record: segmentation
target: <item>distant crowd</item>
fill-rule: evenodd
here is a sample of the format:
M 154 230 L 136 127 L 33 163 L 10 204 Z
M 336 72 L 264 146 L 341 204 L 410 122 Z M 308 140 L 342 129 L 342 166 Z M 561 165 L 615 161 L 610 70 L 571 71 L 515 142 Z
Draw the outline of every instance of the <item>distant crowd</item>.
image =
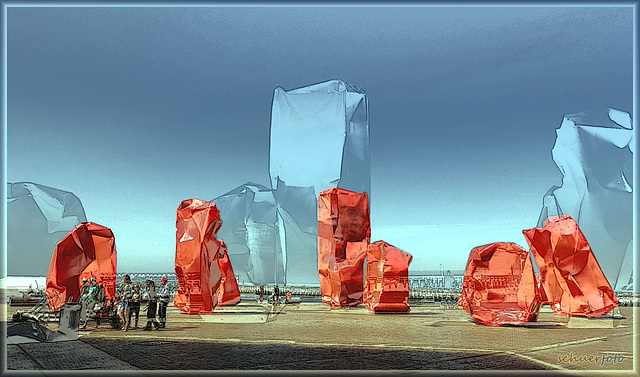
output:
M 283 303 L 279 286 L 275 285 L 271 293 L 271 295 L 267 298 L 267 302 L 273 304 Z M 257 300 L 261 303 L 264 301 L 266 296 L 267 296 L 268 292 L 264 285 L 260 285 L 260 287 L 256 291 Z M 284 298 L 284 303 L 290 303 L 292 299 L 292 295 L 290 291 L 286 291 Z

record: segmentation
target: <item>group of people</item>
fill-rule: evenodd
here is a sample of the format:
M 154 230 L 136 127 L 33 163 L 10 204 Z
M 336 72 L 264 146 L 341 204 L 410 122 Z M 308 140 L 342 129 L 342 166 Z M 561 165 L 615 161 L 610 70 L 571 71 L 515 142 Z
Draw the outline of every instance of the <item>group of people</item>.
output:
M 116 289 L 116 296 L 118 303 L 117 310 L 117 314 L 122 324 L 122 331 L 128 331 L 131 327 L 132 316 L 136 319 L 133 328 L 138 328 L 140 305 L 142 301 L 141 286 L 137 283 L 133 284 L 129 275 L 124 275 L 122 282 Z M 156 330 L 166 327 L 166 312 L 170 297 L 170 288 L 167 283 L 167 277 L 161 278 L 161 285 L 158 291 L 153 280 L 146 280 L 145 285 L 147 289 L 148 297 L 148 305 L 142 310 L 147 312 L 147 322 L 143 330 L 148 331 L 155 327 Z M 156 311 L 158 316 L 156 320 Z
M 86 327 L 87 320 L 92 317 L 94 313 L 104 309 L 106 302 L 106 297 L 103 283 L 96 284 L 96 277 L 91 277 L 89 281 L 86 277 L 82 279 L 82 285 L 78 302 L 81 306 L 81 310 L 80 327 L 82 328 Z

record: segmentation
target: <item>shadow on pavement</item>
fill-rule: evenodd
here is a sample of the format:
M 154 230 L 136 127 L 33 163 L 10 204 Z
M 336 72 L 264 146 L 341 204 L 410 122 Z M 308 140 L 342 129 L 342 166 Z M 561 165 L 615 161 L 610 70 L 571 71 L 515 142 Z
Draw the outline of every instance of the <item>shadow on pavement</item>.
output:
M 229 370 L 233 369 L 246 370 L 471 370 L 486 369 L 537 370 L 548 369 L 542 365 L 520 358 L 499 353 L 484 354 L 438 351 L 356 348 L 314 347 L 280 344 L 248 344 L 204 342 L 156 341 L 120 339 L 86 338 L 81 341 L 98 349 L 139 369 L 192 370 Z

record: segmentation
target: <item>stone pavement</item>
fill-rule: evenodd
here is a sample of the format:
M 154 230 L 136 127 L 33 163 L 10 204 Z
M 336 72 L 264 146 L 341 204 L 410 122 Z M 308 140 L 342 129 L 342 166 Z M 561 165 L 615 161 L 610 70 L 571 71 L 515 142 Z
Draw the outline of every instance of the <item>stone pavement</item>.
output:
M 370 370 L 435 370 L 474 371 L 486 369 L 573 372 L 580 371 L 581 375 L 589 371 L 626 371 L 637 376 L 633 356 L 633 313 L 637 308 L 621 307 L 617 316 L 604 319 L 568 318 L 555 316 L 545 306 L 537 322 L 518 326 L 489 327 L 475 323 L 466 313 L 455 306 L 429 305 L 413 305 L 410 314 L 371 314 L 362 306 L 354 308 L 332 308 L 320 303 L 303 303 L 295 305 L 279 305 L 274 312 L 273 307 L 253 302 L 243 302 L 236 306 L 216 309 L 212 315 L 187 315 L 170 306 L 168 313 L 168 328 L 155 331 L 132 330 L 127 332 L 112 329 L 106 324 L 97 329 L 90 326 L 82 332 L 78 341 L 8 345 L 7 364 L 9 369 L 74 370 L 99 369 L 130 370 Z
M 125 370 L 138 369 L 133 366 L 91 346 L 81 341 L 62 341 L 64 342 L 7 344 L 7 359 L 8 369 L 15 370 L 92 370 L 98 369 L 105 370 Z

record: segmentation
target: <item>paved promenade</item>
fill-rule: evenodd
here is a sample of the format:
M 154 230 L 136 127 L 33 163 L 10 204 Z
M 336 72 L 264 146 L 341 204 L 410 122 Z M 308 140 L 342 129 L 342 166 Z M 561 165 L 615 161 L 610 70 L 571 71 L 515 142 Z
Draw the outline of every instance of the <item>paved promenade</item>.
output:
M 453 305 L 413 305 L 410 314 L 371 314 L 362 306 L 354 308 L 334 308 L 318 303 L 280 305 L 275 308 L 255 302 L 243 302 L 234 307 L 219 308 L 211 315 L 187 315 L 169 306 L 167 328 L 153 331 L 131 330 L 127 332 L 112 329 L 104 322 L 99 329 L 90 324 L 77 341 L 7 345 L 7 365 L 9 370 L 78 370 L 105 369 L 138 371 L 151 370 L 238 370 L 242 371 L 289 370 L 404 370 L 408 371 L 449 370 L 474 372 L 478 370 L 531 370 L 545 373 L 580 371 L 580 376 L 589 371 L 629 371 L 628 375 L 635 375 L 633 353 L 633 312 L 638 308 L 622 307 L 616 310 L 617 316 L 604 319 L 568 318 L 553 315 L 547 307 L 542 310 L 538 322 L 517 326 L 489 327 L 475 323 L 467 313 Z M 139 325 L 143 326 L 146 320 L 141 317 Z

